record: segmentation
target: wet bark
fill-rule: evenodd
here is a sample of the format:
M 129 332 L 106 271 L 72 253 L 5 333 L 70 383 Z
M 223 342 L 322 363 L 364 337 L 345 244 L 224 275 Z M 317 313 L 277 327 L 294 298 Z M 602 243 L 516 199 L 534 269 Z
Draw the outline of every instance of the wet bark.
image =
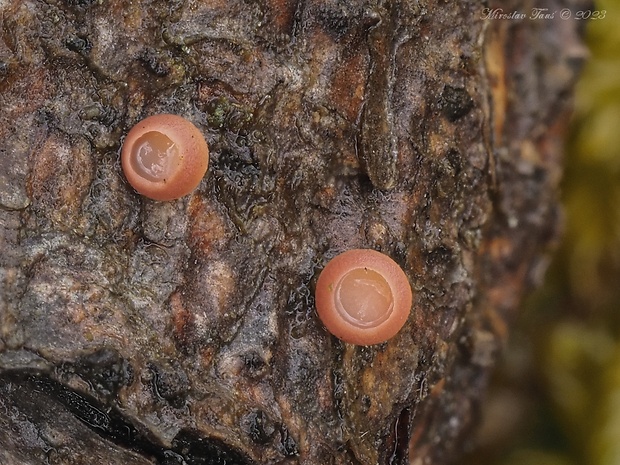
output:
M 567 121 L 571 90 L 585 53 L 579 39 L 579 21 L 561 19 L 559 10 L 584 8 L 583 3 L 540 0 L 555 18 L 532 19 L 528 1 L 503 3 L 503 13 L 522 12 L 527 18 L 501 19 L 483 2 L 293 0 L 245 1 L 3 0 L 0 11 L 0 464 L 144 464 L 443 464 L 457 457 L 472 430 L 490 373 L 523 293 L 540 281 L 549 247 L 558 235 L 561 144 Z M 405 269 L 415 294 L 411 316 L 402 331 L 387 343 L 366 347 L 344 344 L 325 331 L 314 310 L 313 289 L 319 271 L 332 256 L 351 248 L 373 248 L 388 254 Z M 118 157 L 123 136 L 142 117 L 163 112 L 186 116 L 204 132 L 211 149 L 210 170 L 194 194 L 177 201 L 155 202 L 137 195 L 123 178 Z

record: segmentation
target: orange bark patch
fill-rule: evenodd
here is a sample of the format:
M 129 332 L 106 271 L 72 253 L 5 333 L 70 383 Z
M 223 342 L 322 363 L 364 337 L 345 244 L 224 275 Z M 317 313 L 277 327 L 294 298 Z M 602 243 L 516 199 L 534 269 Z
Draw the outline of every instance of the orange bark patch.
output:
M 367 57 L 362 54 L 356 54 L 341 61 L 339 66 L 335 71 L 332 79 L 330 93 L 330 100 L 336 109 L 341 114 L 352 123 L 355 123 L 359 118 L 364 97 L 367 68 Z

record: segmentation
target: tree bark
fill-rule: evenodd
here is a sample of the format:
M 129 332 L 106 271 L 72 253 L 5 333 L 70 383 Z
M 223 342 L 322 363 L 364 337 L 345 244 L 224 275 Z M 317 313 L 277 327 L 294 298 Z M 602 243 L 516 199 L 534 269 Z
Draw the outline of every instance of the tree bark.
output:
M 512 1 L 496 6 L 474 1 L 284 0 L 171 1 L 77 0 L 0 0 L 0 299 L 0 464 L 350 464 L 443 464 L 457 458 L 471 430 L 494 363 L 524 292 L 542 279 L 549 247 L 557 237 L 561 218 L 556 194 L 561 173 L 561 144 L 568 117 L 571 90 L 585 54 L 574 12 L 587 6 L 579 2 L 540 0 L 554 17 L 534 17 L 528 1 Z M 413 308 L 405 327 L 387 343 L 364 347 L 341 342 L 327 332 L 316 315 L 313 296 L 317 275 L 330 258 L 351 248 L 374 248 L 390 256 L 405 270 L 414 291 Z M 210 170 L 194 193 L 177 201 L 155 202 L 139 196 L 125 181 L 118 162 L 123 136 L 139 119 L 160 112 L 188 117 L 205 135 L 211 150 Z M 564 7 L 574 17 L 561 18 Z

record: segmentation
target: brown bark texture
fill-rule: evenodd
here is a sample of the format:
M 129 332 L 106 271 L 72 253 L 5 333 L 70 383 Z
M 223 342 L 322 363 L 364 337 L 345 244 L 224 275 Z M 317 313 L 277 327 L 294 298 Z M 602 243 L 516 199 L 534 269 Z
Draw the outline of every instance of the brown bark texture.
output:
M 559 18 L 560 10 L 584 8 L 578 1 L 542 0 L 534 6 L 555 12 L 555 18 L 483 19 L 491 5 L 476 1 L 390 0 L 0 0 L 0 465 L 60 464 L 203 465 L 302 464 L 306 465 L 443 464 L 457 457 L 472 429 L 487 381 L 523 293 L 539 280 L 560 222 L 557 192 L 561 171 L 561 141 L 567 122 L 571 90 L 585 54 L 579 38 L 581 22 Z M 317 316 L 312 298 L 318 273 L 330 258 L 350 248 L 373 248 L 391 256 L 405 270 L 414 291 L 413 308 L 405 327 L 389 342 L 368 347 L 346 344 L 327 333 Z M 157 202 L 139 196 L 125 181 L 118 162 L 123 136 L 139 119 L 159 112 L 186 116 L 204 133 L 212 151 L 209 171 L 194 193 L 177 201 Z M 514 1 L 494 7 L 531 14 L 530 2 Z

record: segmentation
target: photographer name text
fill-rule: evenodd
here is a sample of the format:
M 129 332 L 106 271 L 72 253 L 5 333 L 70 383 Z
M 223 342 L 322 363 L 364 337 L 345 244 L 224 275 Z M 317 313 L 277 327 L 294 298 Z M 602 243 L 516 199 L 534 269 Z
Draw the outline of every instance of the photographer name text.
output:
M 559 10 L 552 10 L 548 8 L 533 8 L 527 12 L 514 10 L 512 11 L 507 11 L 502 8 L 484 8 L 481 15 L 481 19 L 486 20 L 551 20 L 558 19 L 567 20 L 571 19 L 578 20 L 589 20 L 605 19 L 607 12 L 606 10 L 578 10 L 574 11 L 570 9 L 566 8 Z

